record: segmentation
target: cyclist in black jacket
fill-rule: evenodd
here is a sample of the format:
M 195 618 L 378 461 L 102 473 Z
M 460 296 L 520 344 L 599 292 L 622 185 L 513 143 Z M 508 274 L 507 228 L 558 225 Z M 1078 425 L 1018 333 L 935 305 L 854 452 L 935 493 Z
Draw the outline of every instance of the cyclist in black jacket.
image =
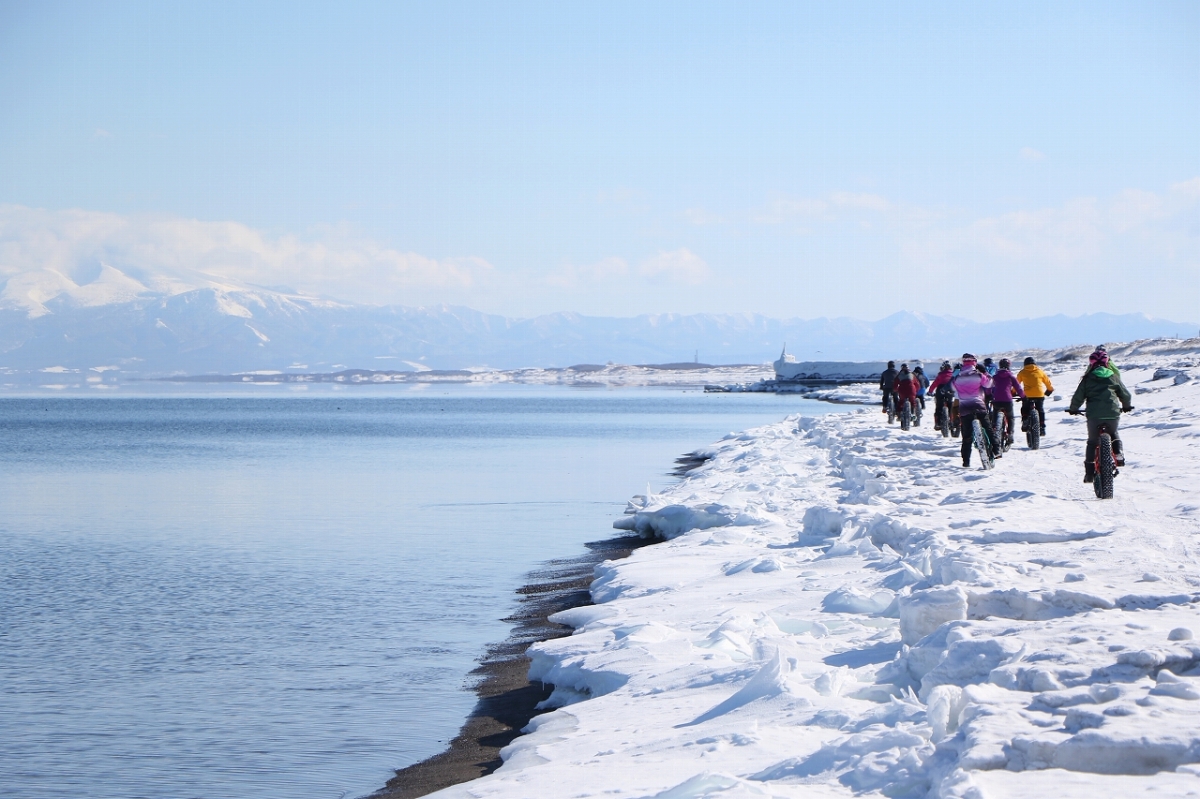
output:
M 895 393 L 895 381 L 898 373 L 895 367 L 895 361 L 889 361 L 887 364 L 887 369 L 882 372 L 879 385 L 880 389 L 883 393 L 882 402 L 883 413 L 887 414 L 889 396 L 895 399 L 895 407 L 899 407 L 899 400 Z

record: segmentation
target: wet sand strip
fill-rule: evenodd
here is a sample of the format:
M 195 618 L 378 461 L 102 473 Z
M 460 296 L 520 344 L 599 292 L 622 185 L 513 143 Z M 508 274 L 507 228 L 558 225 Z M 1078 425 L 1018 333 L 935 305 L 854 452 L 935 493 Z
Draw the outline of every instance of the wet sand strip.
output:
M 492 773 L 502 764 L 498 751 L 515 739 L 538 711 L 534 707 L 549 696 L 553 687 L 527 680 L 529 661 L 525 653 L 532 643 L 571 635 L 571 628 L 550 622 L 547 617 L 561 610 L 592 604 L 589 591 L 595 564 L 628 556 L 635 549 L 654 542 L 634 536 L 624 536 L 586 544 L 590 552 L 578 558 L 551 561 L 528 576 L 530 581 L 516 592 L 520 595 L 518 613 L 503 620 L 514 625 L 508 639 L 491 647 L 472 674 L 479 680 L 474 689 L 479 699 L 463 727 L 444 752 L 397 771 L 395 776 L 369 799 L 411 799 Z

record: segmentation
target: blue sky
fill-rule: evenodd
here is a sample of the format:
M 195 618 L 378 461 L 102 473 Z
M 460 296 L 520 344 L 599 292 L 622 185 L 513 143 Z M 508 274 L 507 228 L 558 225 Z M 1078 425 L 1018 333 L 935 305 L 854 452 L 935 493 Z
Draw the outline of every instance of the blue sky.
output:
M 904 309 L 988 320 L 1060 313 L 1139 311 L 1190 322 L 1200 317 L 1200 3 L 592 3 L 0 2 L 0 276 L 50 266 L 82 280 L 102 261 L 132 273 L 195 271 L 368 302 L 455 303 L 518 317 L 559 310 L 609 315 L 661 312 L 759 312 L 778 317 L 840 315 L 876 318 Z

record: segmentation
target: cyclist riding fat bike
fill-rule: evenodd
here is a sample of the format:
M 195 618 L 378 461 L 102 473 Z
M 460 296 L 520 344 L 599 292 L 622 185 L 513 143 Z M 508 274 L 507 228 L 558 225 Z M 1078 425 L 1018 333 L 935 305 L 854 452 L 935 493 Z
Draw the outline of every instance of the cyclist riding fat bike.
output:
M 923 411 L 926 407 L 925 402 L 925 398 L 930 385 L 930 382 L 921 365 L 918 365 L 912 369 L 913 375 L 917 385 L 917 397 Z
M 1081 405 L 1086 404 L 1088 436 L 1085 453 L 1085 483 L 1091 483 L 1095 476 L 1094 458 L 1102 424 L 1106 426 L 1112 439 L 1114 457 L 1118 466 L 1124 466 L 1123 446 L 1117 430 L 1121 413 L 1133 411 L 1130 393 L 1123 384 L 1119 373 L 1111 363 L 1103 347 L 1099 347 L 1089 356 L 1089 366 L 1072 398 L 1068 412 L 1074 415 L 1079 415 Z
M 1010 436 L 1014 426 L 1014 411 L 1013 407 L 1014 397 L 1020 397 L 1023 401 L 1026 395 L 1020 383 L 1010 370 L 1010 360 L 1003 357 L 999 362 L 998 369 L 993 379 L 993 384 L 991 393 L 993 406 L 992 415 L 993 427 L 999 414 L 1003 414 L 1007 420 Z
M 887 368 L 882 372 L 879 385 L 880 389 L 883 393 L 882 402 L 883 413 L 887 414 L 889 397 L 895 399 L 895 381 L 898 374 L 894 361 L 888 361 Z M 900 405 L 897 399 L 896 406 Z
M 999 457 L 998 442 L 994 442 L 990 427 L 984 397 L 985 391 L 991 387 L 992 379 L 987 373 L 976 369 L 976 359 L 972 354 L 964 353 L 962 360 L 962 370 L 950 381 L 958 404 L 958 416 L 960 424 L 962 445 L 961 452 L 964 467 L 969 467 L 974 438 L 972 421 L 978 419 L 985 438 L 985 442 L 994 457 Z
M 954 395 L 951 380 L 955 376 L 949 360 L 942 362 L 939 372 L 931 383 L 928 390 L 933 393 L 935 400 L 935 419 L 939 419 L 943 408 L 949 412 L 949 407 Z
M 1039 436 L 1046 436 L 1045 421 L 1044 400 L 1046 396 L 1053 394 L 1054 388 L 1046 373 L 1037 365 L 1034 357 L 1025 357 L 1023 368 L 1017 374 L 1017 379 L 1021 383 L 1024 393 L 1021 412 L 1022 416 L 1022 431 L 1027 431 L 1030 414 L 1030 408 L 1036 407 L 1040 420 Z
M 909 371 L 908 363 L 903 363 L 894 383 L 894 388 L 897 399 L 897 409 L 901 408 L 906 400 L 915 406 L 917 399 L 917 382 L 913 373 Z

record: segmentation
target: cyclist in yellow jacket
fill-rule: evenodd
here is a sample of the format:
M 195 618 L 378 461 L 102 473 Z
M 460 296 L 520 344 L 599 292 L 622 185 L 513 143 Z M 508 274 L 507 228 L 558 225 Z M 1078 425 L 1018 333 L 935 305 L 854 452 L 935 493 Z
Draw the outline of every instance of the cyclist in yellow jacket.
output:
M 1022 419 L 1022 432 L 1027 431 L 1028 427 L 1031 407 L 1037 407 L 1040 423 L 1039 435 L 1046 436 L 1045 424 L 1044 399 L 1047 395 L 1053 394 L 1054 388 L 1046 373 L 1037 365 L 1033 357 L 1025 357 L 1024 366 L 1016 376 L 1024 390 L 1025 396 L 1022 401 L 1021 415 Z

